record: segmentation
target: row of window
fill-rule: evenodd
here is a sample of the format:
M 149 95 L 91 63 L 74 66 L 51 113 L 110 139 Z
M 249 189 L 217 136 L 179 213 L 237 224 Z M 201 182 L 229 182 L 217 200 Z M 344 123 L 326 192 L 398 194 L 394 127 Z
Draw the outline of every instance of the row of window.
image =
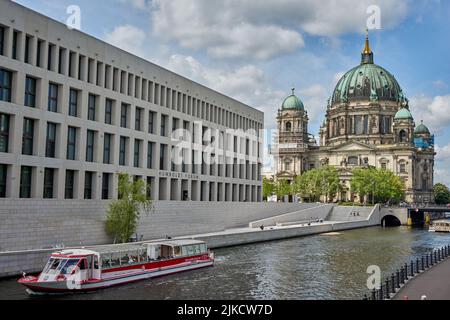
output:
M 343 118 L 337 118 L 330 120 L 330 126 L 329 131 L 330 137 L 336 137 L 341 135 L 341 129 L 345 129 L 345 121 L 347 121 L 347 134 L 365 135 L 370 133 L 369 130 L 369 115 L 362 115 L 360 116 L 351 116 L 346 118 L 347 120 Z M 385 116 L 381 115 L 379 118 L 379 134 L 388 134 L 392 133 L 392 116 Z M 370 124 L 373 126 L 374 124 Z
M 101 193 L 100 198 L 105 201 L 112 198 L 113 173 L 103 173 L 98 177 L 98 173 L 89 171 L 83 172 L 72 170 L 65 170 L 64 175 L 64 199 L 75 199 L 79 196 L 86 200 L 94 199 L 97 177 L 101 179 Z M 192 196 L 194 200 L 207 201 L 205 200 L 213 201 L 216 192 L 218 201 L 257 201 L 260 196 L 261 187 L 239 184 L 219 183 L 192 180 Z M 27 199 L 38 196 L 33 193 L 33 180 L 36 179 L 36 168 L 29 166 L 20 166 L 19 198 Z M 44 173 L 42 189 L 42 197 L 45 199 L 54 199 L 58 197 L 57 192 L 59 189 L 57 185 L 59 170 L 54 168 L 45 168 Z M 171 185 L 170 196 L 167 193 L 167 178 L 160 178 L 160 188 L 158 197 L 160 200 L 177 199 L 176 191 L 179 191 L 176 185 Z M 7 194 L 7 183 L 13 179 L 8 179 L 8 166 L 5 164 L 0 164 L 0 198 L 5 198 Z M 84 174 L 83 195 L 76 194 L 77 184 L 80 174 Z M 151 187 L 154 183 L 155 177 L 147 177 L 147 195 L 150 200 L 152 193 Z M 188 200 L 188 192 L 185 185 L 184 185 L 179 196 L 181 200 Z M 195 189 L 194 185 L 200 187 L 199 195 Z M 135 176 L 134 179 L 141 179 L 142 177 Z M 254 191 L 258 191 L 255 197 Z M 207 188 L 209 183 L 209 193 Z
M 32 198 L 33 167 L 27 166 L 21 166 L 20 176 L 19 197 L 25 199 Z M 44 168 L 43 191 L 43 199 L 52 199 L 56 197 L 55 178 L 57 169 L 51 168 Z M 78 172 L 74 170 L 66 170 L 65 174 L 64 195 L 64 199 L 75 199 L 75 176 Z M 84 199 L 93 199 L 93 184 L 95 172 L 85 172 L 84 187 Z M 110 191 L 111 191 L 110 183 L 112 178 L 112 173 L 103 173 L 102 180 L 102 199 L 110 199 L 111 195 Z M 0 198 L 6 198 L 7 176 L 7 165 L 3 164 L 0 164 Z
M 250 128 L 257 130 L 262 129 L 262 124 L 202 100 L 180 92 L 112 66 L 51 43 L 47 43 L 43 40 L 27 34 L 23 39 L 22 32 L 13 29 L 11 45 L 11 59 L 21 60 L 18 49 L 23 47 L 21 42 L 25 42 L 23 57 L 25 63 L 34 64 L 39 67 L 52 71 L 111 90 L 148 102 L 182 112 L 208 121 L 235 129 L 240 128 L 246 130 Z M 0 55 L 5 55 L 6 43 L 6 27 L 0 26 Z M 32 58 L 32 52 L 37 56 Z
M 11 97 L 11 72 L 0 68 L 0 99 L 9 102 Z M 24 104 L 28 107 L 36 107 L 36 79 L 27 76 L 25 86 L 25 95 Z M 69 92 L 68 116 L 79 117 L 79 101 L 80 91 L 76 89 L 71 88 Z M 59 84 L 49 83 L 48 102 L 48 111 L 53 112 L 58 112 L 59 106 L 58 107 Z M 88 106 L 87 119 L 93 121 L 98 121 L 98 96 L 89 93 L 88 100 Z M 131 112 L 131 105 L 122 103 L 120 113 L 120 126 L 126 128 L 130 128 L 129 120 Z M 183 121 L 183 126 L 180 127 L 181 120 L 174 117 L 172 121 L 172 133 L 179 129 L 183 129 L 187 132 L 192 132 L 191 140 L 195 142 L 195 130 L 191 130 L 191 125 L 189 121 Z M 115 101 L 109 99 L 105 99 L 105 117 L 104 122 L 113 126 L 113 117 Z M 139 131 L 144 131 L 144 125 L 143 120 L 145 109 L 138 107 L 135 108 L 134 130 Z M 148 118 L 148 133 L 155 134 L 155 126 L 157 113 L 153 111 L 149 111 Z M 168 128 L 169 116 L 162 114 L 160 132 L 161 136 L 168 136 L 169 133 Z M 250 140 L 246 139 L 246 155 L 250 155 Z M 203 138 L 207 135 L 208 127 L 203 127 Z M 259 144 L 256 150 L 252 150 L 254 154 L 259 154 Z M 237 152 L 237 137 L 235 137 L 235 152 Z M 202 142 L 206 145 L 206 139 Z M 189 138 L 183 137 L 185 141 Z M 213 138 L 211 136 L 210 143 Z
M 238 164 L 238 160 L 234 158 L 234 163 L 224 165 L 220 163 L 213 162 L 210 166 L 209 175 L 216 175 L 216 165 L 218 166 L 217 175 L 221 176 L 223 174 L 227 177 L 231 177 L 252 180 L 258 180 L 260 175 L 261 165 L 252 164 L 248 161 Z M 23 124 L 22 145 L 22 154 L 31 156 L 35 154 L 34 150 L 35 140 L 35 120 L 30 118 L 24 118 Z M 60 125 L 51 122 L 47 122 L 47 126 L 45 148 L 45 157 L 50 158 L 56 158 L 56 148 L 58 136 L 58 128 Z M 79 128 L 67 126 L 67 139 L 66 160 L 77 160 L 77 140 L 79 136 Z M 6 114 L 0 113 L 0 152 L 8 153 L 9 149 L 8 143 L 9 139 L 10 116 Z M 86 153 L 85 162 L 92 162 L 100 161 L 100 159 L 95 159 L 96 144 L 98 132 L 93 130 L 87 130 L 86 135 Z M 104 133 L 103 146 L 103 158 L 102 160 L 104 164 L 112 164 L 113 161 L 112 156 L 114 134 L 108 133 Z M 119 166 L 129 166 L 127 157 L 130 147 L 130 137 L 120 136 L 119 147 Z M 171 171 L 178 171 L 175 163 L 168 161 L 168 144 L 160 144 L 160 170 L 169 170 L 168 163 L 171 163 Z M 133 158 L 133 166 L 139 168 L 143 166 L 141 157 L 143 150 L 143 145 L 144 141 L 139 139 L 134 139 Z M 192 150 L 191 159 L 189 159 L 189 149 L 183 148 L 181 151 L 181 172 L 186 173 L 189 171 L 188 163 L 191 163 L 196 158 L 198 151 Z M 149 141 L 147 147 L 147 169 L 154 169 L 155 142 Z M 207 154 L 203 152 L 202 157 L 201 173 L 204 175 L 208 174 L 206 160 Z M 197 165 L 192 165 L 192 173 L 198 173 Z M 176 154 L 175 146 L 172 146 L 172 154 Z M 214 153 L 210 159 L 215 159 Z M 225 173 L 222 172 L 225 165 Z M 234 170 L 231 168 L 234 164 Z M 244 177 L 244 169 L 246 173 Z

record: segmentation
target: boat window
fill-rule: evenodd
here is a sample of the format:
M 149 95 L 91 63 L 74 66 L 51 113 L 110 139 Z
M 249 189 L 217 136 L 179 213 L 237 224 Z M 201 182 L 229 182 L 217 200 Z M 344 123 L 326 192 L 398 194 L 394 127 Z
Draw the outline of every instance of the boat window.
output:
M 194 246 L 187 246 L 188 255 L 191 256 L 189 255 L 194 255 L 195 253 L 195 251 Z
M 186 246 L 183 246 L 182 249 L 182 254 L 183 256 L 187 256 L 188 255 L 188 251 Z
M 59 260 L 58 259 L 52 258 L 50 258 L 46 266 L 45 267 L 43 272 L 45 273 L 49 273 L 48 272 L 53 266 L 55 262 L 55 260 Z M 57 266 L 53 269 L 56 270 Z
M 79 260 L 80 259 L 67 259 L 63 260 L 58 268 L 61 272 L 61 274 L 71 274 L 72 272 L 78 264 Z
M 177 246 L 175 247 L 174 248 L 174 255 L 176 256 L 180 256 L 181 254 L 181 247 Z
M 207 249 L 206 244 L 201 244 L 201 253 L 206 253 L 207 251 Z

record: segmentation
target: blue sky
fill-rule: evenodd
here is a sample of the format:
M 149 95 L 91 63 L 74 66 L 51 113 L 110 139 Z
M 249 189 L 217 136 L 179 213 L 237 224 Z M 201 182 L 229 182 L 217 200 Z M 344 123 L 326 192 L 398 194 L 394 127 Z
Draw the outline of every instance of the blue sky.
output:
M 381 29 L 369 32 L 376 62 L 394 74 L 408 98 L 416 123 L 424 122 L 436 136 L 437 150 L 436 181 L 450 184 L 450 104 L 450 23 L 450 1 L 441 0 L 280 0 L 276 1 L 260 0 L 32 0 L 18 0 L 17 2 L 62 22 L 67 19 L 66 7 L 75 4 L 81 8 L 81 30 L 244 102 L 265 112 L 267 129 L 274 128 L 276 111 L 293 86 L 297 89 L 297 94 L 304 102 L 310 116 L 310 133 L 317 135 L 319 126 L 323 119 L 327 100 L 342 73 L 359 64 L 368 14 L 366 9 L 371 5 L 379 5 L 381 16 Z

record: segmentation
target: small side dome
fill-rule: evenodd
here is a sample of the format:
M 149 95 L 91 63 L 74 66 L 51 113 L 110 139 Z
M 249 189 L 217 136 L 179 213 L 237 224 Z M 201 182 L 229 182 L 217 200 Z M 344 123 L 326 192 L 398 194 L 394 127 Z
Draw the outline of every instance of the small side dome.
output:
M 410 111 L 406 108 L 401 108 L 396 114 L 394 119 L 397 120 L 413 120 L 413 117 Z
M 430 132 L 428 128 L 428 127 L 423 124 L 423 120 L 422 123 L 414 129 L 416 130 L 413 132 L 416 134 L 430 134 Z
M 295 95 L 295 89 L 292 89 L 292 95 L 288 96 L 284 101 L 282 105 L 282 109 L 285 110 L 304 110 L 304 105 L 302 101 Z

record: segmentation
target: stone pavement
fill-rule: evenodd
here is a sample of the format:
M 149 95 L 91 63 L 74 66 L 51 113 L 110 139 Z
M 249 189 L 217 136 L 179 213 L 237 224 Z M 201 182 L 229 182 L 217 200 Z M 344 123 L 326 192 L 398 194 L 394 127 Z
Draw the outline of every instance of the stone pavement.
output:
M 393 300 L 405 300 L 407 296 L 409 300 L 421 300 L 421 297 L 425 295 L 428 300 L 450 300 L 450 259 L 447 260 L 426 271 L 409 282 L 397 293 Z

